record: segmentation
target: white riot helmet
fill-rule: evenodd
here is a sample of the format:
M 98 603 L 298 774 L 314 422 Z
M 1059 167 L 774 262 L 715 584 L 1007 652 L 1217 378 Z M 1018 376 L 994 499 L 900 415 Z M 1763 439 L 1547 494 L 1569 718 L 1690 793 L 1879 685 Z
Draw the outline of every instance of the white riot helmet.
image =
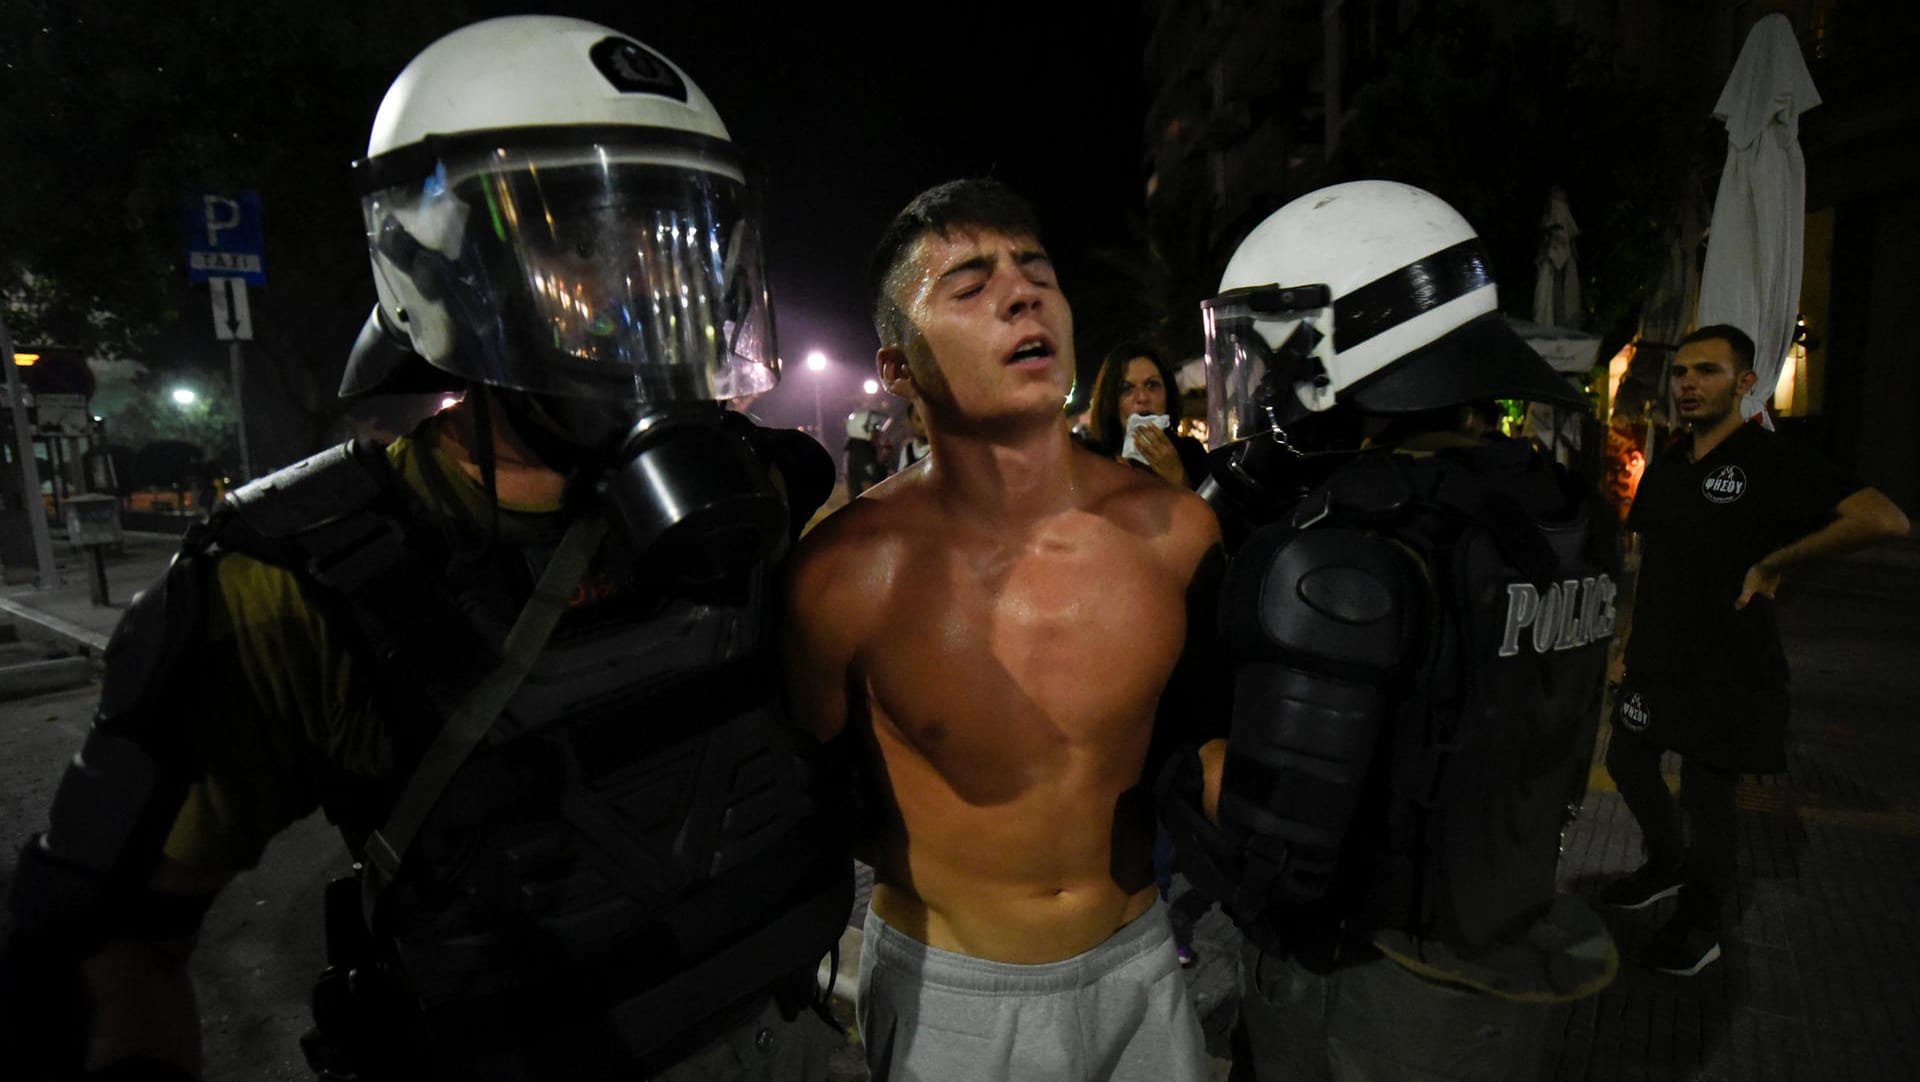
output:
M 1209 399 L 1209 443 L 1216 448 L 1344 403 L 1369 414 L 1415 412 L 1489 397 L 1515 397 L 1585 408 L 1585 400 L 1515 333 L 1500 314 L 1486 252 L 1472 227 L 1450 205 L 1422 189 L 1387 181 L 1358 181 L 1324 188 L 1288 203 L 1255 227 L 1229 260 L 1216 297 L 1202 303 Z
M 846 431 L 848 439 L 875 440 L 889 419 L 889 415 L 885 411 L 870 407 L 861 407 L 851 412 L 847 420 Z
M 392 84 L 375 118 L 366 159 L 355 164 L 379 303 L 343 379 L 341 395 L 409 388 L 408 351 L 453 378 L 561 398 L 651 405 L 764 393 L 778 380 L 774 330 L 763 265 L 758 208 L 745 166 L 709 100 L 677 67 L 635 40 L 595 23 L 555 16 L 514 16 L 456 29 L 421 52 Z

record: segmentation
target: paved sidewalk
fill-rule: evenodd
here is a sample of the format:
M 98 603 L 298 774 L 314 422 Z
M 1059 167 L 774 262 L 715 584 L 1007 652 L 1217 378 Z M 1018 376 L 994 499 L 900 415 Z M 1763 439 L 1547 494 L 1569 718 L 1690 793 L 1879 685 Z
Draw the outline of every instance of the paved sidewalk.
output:
M 91 552 L 56 539 L 54 547 L 58 584 L 43 589 L 33 567 L 8 568 L 9 577 L 29 576 L 25 581 L 0 583 L 0 620 L 12 619 L 24 637 L 49 638 L 64 641 L 96 658 L 102 654 L 113 630 L 132 597 L 155 581 L 168 565 L 181 540 L 179 535 L 128 531 L 122 544 L 105 549 L 108 605 L 93 603 L 95 572 Z

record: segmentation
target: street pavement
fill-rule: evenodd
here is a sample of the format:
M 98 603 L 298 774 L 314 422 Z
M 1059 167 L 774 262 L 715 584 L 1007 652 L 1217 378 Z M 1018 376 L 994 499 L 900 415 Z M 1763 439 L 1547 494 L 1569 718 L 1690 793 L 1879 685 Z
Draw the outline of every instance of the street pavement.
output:
M 1792 574 L 1780 597 L 1781 622 L 1796 675 L 1789 772 L 1744 780 L 1739 789 L 1739 926 L 1724 939 L 1725 957 L 1690 980 L 1650 973 L 1635 960 L 1673 902 L 1636 913 L 1607 912 L 1624 958 L 1619 978 L 1599 996 L 1559 1008 L 1538 1078 L 1586 1082 L 1625 1080 L 1920 1080 L 1920 733 L 1920 540 L 1883 545 Z M 321 963 L 319 892 L 326 879 L 345 871 L 347 859 L 318 815 L 292 827 L 271 847 L 260 868 L 236 880 L 210 914 L 196 958 L 210 1081 L 307 1078 L 295 1042 L 306 1025 L 306 995 Z M 46 589 L 31 581 L 0 585 L 0 619 L 11 618 L 24 639 L 61 641 L 97 659 L 128 599 L 162 572 L 176 543 L 169 535 L 135 534 L 107 556 L 109 606 L 94 605 L 87 554 L 59 545 L 62 584 Z M 79 744 L 97 691 L 95 683 L 0 703 L 0 842 L 9 853 L 40 826 L 62 763 Z M 1229 1033 L 1237 1013 L 1236 935 L 1222 915 L 1176 881 L 1174 908 L 1200 955 L 1187 977 L 1206 1029 L 1215 1079 L 1226 1077 Z M 1640 863 L 1639 834 L 1603 770 L 1599 768 L 1567 840 L 1560 876 L 1564 889 L 1588 895 Z M 839 990 L 850 995 L 865 897 L 864 888 L 843 944 Z M 864 1077 L 851 1045 L 832 1077 Z M 10 859 L 0 870 L 0 890 L 11 877 Z

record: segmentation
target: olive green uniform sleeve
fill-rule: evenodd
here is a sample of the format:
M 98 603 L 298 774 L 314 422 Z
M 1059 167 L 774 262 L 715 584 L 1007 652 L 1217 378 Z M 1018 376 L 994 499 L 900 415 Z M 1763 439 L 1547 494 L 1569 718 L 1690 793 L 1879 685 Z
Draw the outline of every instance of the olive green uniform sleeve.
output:
M 234 872 L 255 866 L 272 836 L 319 806 L 322 780 L 341 774 L 378 777 L 391 769 L 391 743 L 375 720 L 369 682 L 356 668 L 365 664 L 305 596 L 297 578 L 287 571 L 241 555 L 224 555 L 214 565 L 203 644 L 191 654 L 195 671 L 182 677 L 177 701 L 197 772 L 165 845 L 165 855 L 190 867 L 211 872 Z

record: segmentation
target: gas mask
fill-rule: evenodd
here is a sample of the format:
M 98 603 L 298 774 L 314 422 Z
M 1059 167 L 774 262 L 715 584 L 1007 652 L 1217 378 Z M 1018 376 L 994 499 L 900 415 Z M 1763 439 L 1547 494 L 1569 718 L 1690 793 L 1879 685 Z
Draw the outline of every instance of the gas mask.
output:
M 748 438 L 751 423 L 714 402 L 695 402 L 642 407 L 636 405 L 502 392 L 497 395 L 518 434 L 547 462 L 591 484 L 632 551 L 639 556 L 638 566 L 651 577 L 703 581 L 770 559 L 784 542 L 789 523 L 786 504 Z

